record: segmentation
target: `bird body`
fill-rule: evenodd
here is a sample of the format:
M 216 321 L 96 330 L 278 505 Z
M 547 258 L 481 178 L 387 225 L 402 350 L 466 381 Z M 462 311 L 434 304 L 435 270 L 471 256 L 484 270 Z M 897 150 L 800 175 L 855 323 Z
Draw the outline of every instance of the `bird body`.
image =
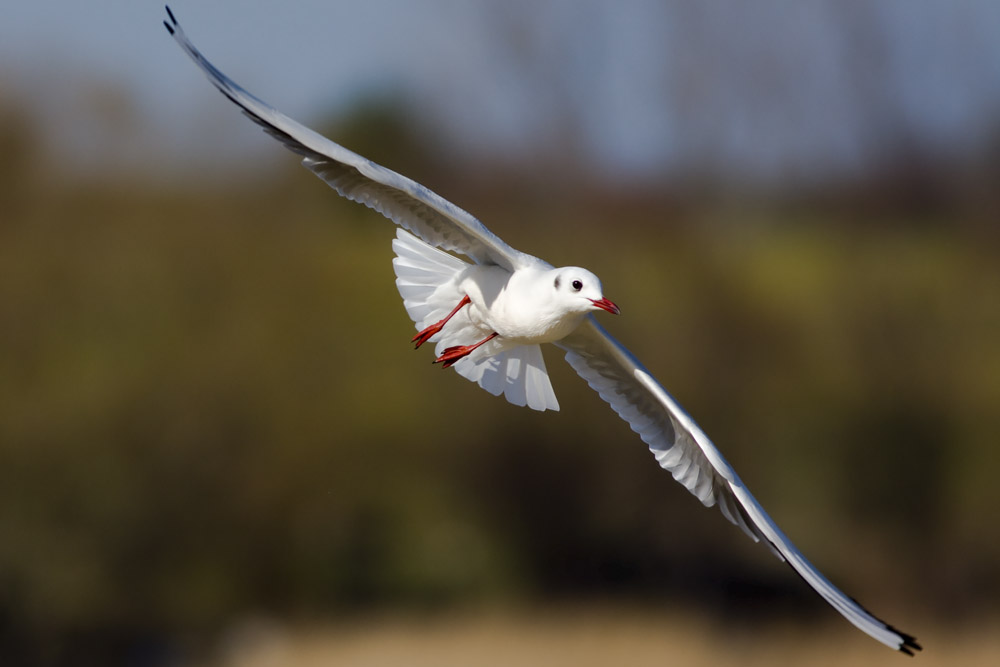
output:
M 599 281 L 592 291 L 595 296 L 573 298 L 560 288 L 563 282 L 558 280 L 560 274 L 569 269 L 547 269 L 541 266 L 523 269 L 511 273 L 500 267 L 471 265 L 459 277 L 459 290 L 470 296 L 472 312 L 471 318 L 478 326 L 498 332 L 499 336 L 514 345 L 525 345 L 556 342 L 577 328 L 587 313 L 601 309 L 592 303 L 602 299 Z M 596 282 L 596 276 L 587 272 L 592 280 Z
M 418 332 L 412 343 L 435 342 L 436 361 L 514 404 L 540 410 L 555 410 L 559 407 L 546 370 L 540 345 L 552 343 L 563 350 L 567 362 L 647 444 L 658 463 L 706 506 L 718 506 L 724 516 L 754 540 L 764 543 L 778 558 L 788 563 L 811 587 L 851 623 L 885 645 L 911 655 L 920 648 L 913 637 L 886 624 L 832 584 L 800 552 L 754 498 L 715 445 L 648 370 L 594 319 L 595 311 L 619 314 L 618 306 L 603 296 L 601 283 L 592 272 L 576 267 L 555 268 L 542 260 L 512 248 L 470 214 L 408 178 L 365 159 L 291 119 L 241 88 L 211 64 L 191 43 L 168 8 L 165 27 L 216 88 L 264 130 L 302 158 L 302 163 L 341 195 L 372 208 L 400 226 L 393 244 L 396 284 L 406 309 Z
M 495 395 L 503 394 L 511 403 L 539 410 L 558 410 L 558 402 L 552 389 L 539 345 L 560 340 L 577 328 L 589 312 L 603 308 L 594 303 L 610 303 L 600 295 L 600 284 L 594 275 L 581 269 L 555 269 L 543 261 L 527 262 L 514 271 L 492 264 L 471 264 L 443 252 L 400 229 L 392 245 L 397 255 L 393 263 L 397 278 L 396 283 L 408 313 L 421 333 L 414 339 L 418 346 L 428 341 L 436 343 L 437 359 Z M 588 288 L 567 294 L 563 286 L 588 277 Z M 477 348 L 454 360 L 446 358 L 448 350 L 465 349 L 483 340 Z

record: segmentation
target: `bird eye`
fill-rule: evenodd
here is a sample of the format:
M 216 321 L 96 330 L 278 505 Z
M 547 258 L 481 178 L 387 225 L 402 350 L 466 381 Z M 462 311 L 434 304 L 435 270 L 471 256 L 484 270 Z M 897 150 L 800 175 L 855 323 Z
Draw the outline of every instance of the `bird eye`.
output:
M 572 287 L 574 291 L 579 291 L 583 288 L 583 283 L 579 280 L 574 280 L 572 283 Z

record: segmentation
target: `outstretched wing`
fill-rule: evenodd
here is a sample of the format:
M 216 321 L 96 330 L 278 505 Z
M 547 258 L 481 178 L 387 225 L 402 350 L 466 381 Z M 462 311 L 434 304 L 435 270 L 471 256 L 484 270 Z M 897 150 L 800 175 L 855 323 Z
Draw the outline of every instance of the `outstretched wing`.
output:
M 591 316 L 575 332 L 557 343 L 565 350 L 567 361 L 634 430 L 650 448 L 658 462 L 707 506 L 718 505 L 725 516 L 757 541 L 763 540 L 779 558 L 789 563 L 799 575 L 829 603 L 854 625 L 882 643 L 911 655 L 920 648 L 913 637 L 896 629 L 877 618 L 837 588 L 809 562 L 784 534 L 749 492 L 735 472 L 716 447 L 678 404 L 628 350 L 610 336 Z
M 213 66 L 196 48 L 187 37 L 167 6 L 168 19 L 164 25 L 177 42 L 206 75 L 215 87 L 267 132 L 294 152 L 303 156 L 302 163 L 344 197 L 370 207 L 432 245 L 465 255 L 477 263 L 497 264 L 512 271 L 536 261 L 533 257 L 512 248 L 489 230 L 475 217 L 410 179 L 361 157 L 286 116 L 246 91 Z

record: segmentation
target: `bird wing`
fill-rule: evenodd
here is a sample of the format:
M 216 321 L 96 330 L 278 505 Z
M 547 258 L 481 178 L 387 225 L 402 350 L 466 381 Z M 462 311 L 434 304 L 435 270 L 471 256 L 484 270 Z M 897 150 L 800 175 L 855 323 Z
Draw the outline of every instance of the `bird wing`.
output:
M 873 615 L 837 588 L 809 562 L 784 534 L 748 490 L 722 454 L 668 392 L 662 387 L 631 353 L 607 333 L 590 315 L 574 332 L 555 344 L 566 350 L 566 360 L 639 436 L 650 448 L 659 463 L 707 506 L 718 505 L 725 516 L 757 541 L 763 540 L 777 557 L 786 562 L 831 605 L 857 627 L 882 643 L 911 655 L 920 648 L 913 637 L 895 629 Z
M 535 258 L 510 247 L 473 216 L 421 185 L 395 172 L 370 161 L 337 144 L 286 116 L 239 86 L 208 61 L 191 42 L 180 27 L 168 6 L 168 20 L 163 24 L 188 56 L 201 68 L 213 85 L 255 122 L 292 151 L 303 156 L 302 163 L 344 197 L 370 207 L 427 242 L 443 249 L 460 253 L 481 264 L 496 264 L 511 270 L 537 262 Z

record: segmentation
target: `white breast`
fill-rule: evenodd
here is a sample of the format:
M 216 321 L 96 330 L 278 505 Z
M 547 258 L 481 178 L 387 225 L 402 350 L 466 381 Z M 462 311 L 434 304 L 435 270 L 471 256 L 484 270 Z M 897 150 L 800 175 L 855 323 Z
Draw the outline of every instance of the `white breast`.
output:
M 583 315 L 579 313 L 567 313 L 557 308 L 552 287 L 548 281 L 546 269 L 522 269 L 512 274 L 503 269 L 493 266 L 471 266 L 465 273 L 458 285 L 471 298 L 470 317 L 485 330 L 495 331 L 508 342 L 525 345 L 557 341 L 574 330 L 582 320 Z

